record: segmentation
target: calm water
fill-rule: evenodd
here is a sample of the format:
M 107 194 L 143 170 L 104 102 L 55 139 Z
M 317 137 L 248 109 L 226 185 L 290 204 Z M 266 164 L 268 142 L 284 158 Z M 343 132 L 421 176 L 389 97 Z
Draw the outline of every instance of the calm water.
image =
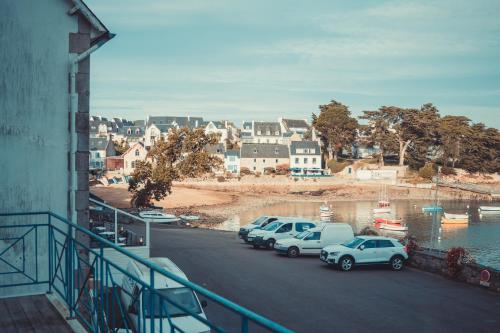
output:
M 446 201 L 441 203 L 447 213 L 464 213 L 468 210 L 471 218 L 469 225 L 441 225 L 438 221 L 435 225 L 435 248 L 446 249 L 455 246 L 463 246 L 471 252 L 478 262 L 500 269 L 500 214 L 485 214 L 480 217 L 477 210 L 479 205 L 492 205 L 488 202 Z M 319 220 L 319 208 L 322 203 L 316 202 L 288 202 L 275 204 L 260 208 L 246 211 L 232 217 L 219 226 L 220 229 L 236 231 L 242 226 L 262 215 L 297 216 Z M 427 246 L 431 245 L 431 233 L 433 229 L 433 216 L 422 212 L 422 207 L 433 203 L 432 201 L 398 200 L 391 202 L 392 210 L 391 218 L 402 218 L 407 224 L 409 234 L 416 236 L 420 244 Z M 367 226 L 372 226 L 373 217 L 372 210 L 377 205 L 375 201 L 348 201 L 344 202 L 329 202 L 334 212 L 334 221 L 349 223 L 356 233 Z M 405 233 L 385 231 L 381 231 L 388 236 L 402 237 Z M 442 215 L 438 214 L 439 221 Z

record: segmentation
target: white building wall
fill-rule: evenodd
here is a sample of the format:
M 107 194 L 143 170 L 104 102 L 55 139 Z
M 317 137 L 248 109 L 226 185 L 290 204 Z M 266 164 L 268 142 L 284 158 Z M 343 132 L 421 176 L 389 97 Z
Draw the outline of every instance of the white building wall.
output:
M 319 155 L 291 155 L 290 158 L 290 168 L 312 169 L 313 168 L 321 169 L 321 156 Z
M 263 172 L 266 167 L 276 168 L 277 165 L 284 164 L 289 164 L 290 160 L 289 158 L 278 158 L 275 157 L 271 158 L 240 158 L 240 168 L 246 167 L 253 172 Z
M 68 127 L 69 120 L 68 109 L 69 102 L 68 87 L 69 32 L 78 32 L 77 18 L 67 15 L 70 5 L 70 1 L 52 0 L 37 1 L 29 0 L 1 0 L 0 5 L 0 150 L 1 151 L 0 168 L 2 175 L 0 182 L 0 212 L 18 212 L 51 211 L 66 217 L 68 213 L 69 174 L 68 169 L 69 134 Z M 46 286 L 24 286 L 10 289 L 0 288 L 0 295 L 22 293 L 27 294 L 47 291 Z M 46 235 L 41 233 L 38 238 L 38 250 L 41 258 L 45 258 L 48 248 Z M 46 278 L 48 265 L 44 260 L 38 262 L 40 278 Z M 2 275 L 2 283 L 19 282 L 20 278 L 16 275 Z M 25 253 L 32 253 L 35 245 L 33 241 L 27 241 L 25 245 Z M 22 223 L 37 222 L 39 219 L 22 218 Z M 2 217 L 0 221 L 5 224 L 13 221 Z
M 135 167 L 135 163 L 138 161 L 145 161 L 147 157 L 147 150 L 139 144 L 136 144 L 132 149 L 125 154 L 124 155 L 124 161 L 123 174 L 126 175 L 131 175 L 134 171 Z M 136 151 L 138 151 L 138 155 L 136 155 Z

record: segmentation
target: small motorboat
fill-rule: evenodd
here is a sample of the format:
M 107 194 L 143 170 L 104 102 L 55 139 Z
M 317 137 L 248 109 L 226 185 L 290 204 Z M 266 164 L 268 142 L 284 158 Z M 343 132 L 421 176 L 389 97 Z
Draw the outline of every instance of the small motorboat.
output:
M 447 219 L 468 219 L 468 214 L 452 214 L 444 212 L 444 217 Z
M 151 211 L 143 211 L 139 213 L 139 216 L 147 222 L 156 223 L 169 223 L 173 222 L 178 221 L 178 219 L 175 215 L 171 214 L 168 214 L 161 211 L 149 210 Z
M 468 218 L 462 219 L 455 218 L 449 219 L 451 218 L 442 217 L 441 222 L 443 224 L 467 224 L 469 223 L 469 219 Z
M 408 227 L 404 225 L 398 224 L 387 224 L 383 223 L 379 225 L 379 228 L 382 229 L 394 231 L 408 231 Z
M 424 206 L 422 209 L 423 212 L 441 212 L 443 211 L 443 207 L 438 205 L 427 205 L 429 206 Z
M 199 216 L 195 215 L 181 215 L 178 217 L 182 220 L 187 221 L 192 221 L 199 220 L 200 218 Z
M 500 206 L 480 206 L 478 210 L 480 211 L 489 212 L 496 212 L 500 213 Z

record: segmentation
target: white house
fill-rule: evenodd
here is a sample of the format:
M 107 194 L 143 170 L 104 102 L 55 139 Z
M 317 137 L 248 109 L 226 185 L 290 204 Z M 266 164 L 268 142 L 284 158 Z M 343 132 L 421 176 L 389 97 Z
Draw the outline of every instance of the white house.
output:
M 207 125 L 205 127 L 205 134 L 219 134 L 220 136 L 219 142 L 225 142 L 229 135 L 230 130 L 227 125 L 227 121 L 209 121 Z
M 280 144 L 255 144 L 243 143 L 241 147 L 240 160 L 240 170 L 244 167 L 254 172 L 264 172 L 264 168 L 276 168 L 277 165 L 284 164 L 289 164 L 289 151 L 288 146 Z
M 145 131 L 144 138 L 144 143 L 146 147 L 150 147 L 154 145 L 158 140 L 162 139 L 166 139 L 170 130 L 173 128 L 178 128 L 178 126 L 174 124 L 154 124 L 154 123 L 147 126 Z
M 321 174 L 322 170 L 321 165 L 321 153 L 319 145 L 317 141 L 293 141 L 290 145 L 290 169 L 293 175 L 317 175 Z
M 288 119 L 280 117 L 278 120 L 279 123 L 283 132 L 290 132 L 299 134 L 301 137 L 311 128 L 305 119 Z
M 231 173 L 234 174 L 239 175 L 240 171 L 240 151 L 238 150 L 228 150 L 225 152 L 224 159 L 224 167 L 226 171 Z
M 123 159 L 123 174 L 128 175 L 132 174 L 135 168 L 138 161 L 145 161 L 147 157 L 147 151 L 143 143 L 139 142 L 134 144 L 122 155 Z

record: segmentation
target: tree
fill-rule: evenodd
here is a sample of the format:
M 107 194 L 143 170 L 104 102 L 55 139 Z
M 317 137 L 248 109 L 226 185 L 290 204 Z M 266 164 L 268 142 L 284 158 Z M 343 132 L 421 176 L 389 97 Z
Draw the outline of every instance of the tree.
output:
M 433 146 L 436 142 L 439 114 L 438 110 L 430 103 L 424 105 L 419 109 L 411 109 L 392 106 L 381 106 L 378 110 L 365 112 L 364 118 L 376 122 L 380 126 L 393 134 L 398 146 L 399 156 L 399 165 L 403 167 L 407 153 L 411 149 L 411 156 L 416 164 L 424 164 L 430 146 Z M 386 137 L 382 131 L 382 137 Z
M 218 157 L 210 155 L 205 149 L 209 145 L 217 144 L 219 137 L 213 134 L 206 134 L 202 128 L 191 130 L 187 128 L 181 129 L 172 129 L 166 140 L 161 140 L 155 143 L 149 152 L 147 161 L 138 161 L 129 183 L 129 191 L 133 194 L 131 202 L 134 207 L 145 207 L 150 206 L 152 199 L 158 201 L 170 194 L 172 190 L 172 183 L 185 178 L 200 176 L 220 167 L 223 163 Z
M 320 112 L 319 116 L 313 113 L 312 116 L 312 126 L 319 131 L 323 146 L 328 150 L 328 159 L 332 159 L 337 160 L 339 154 L 343 148 L 348 147 L 350 148 L 356 137 L 357 133 L 358 123 L 356 119 L 352 117 L 348 107 L 334 100 L 333 100 L 328 104 L 319 106 Z
M 362 126 L 360 127 L 360 131 L 363 135 L 362 142 L 372 147 L 378 145 L 380 151 L 379 154 L 379 164 L 383 166 L 384 164 L 384 155 L 387 153 L 397 153 L 398 149 L 397 147 L 398 143 L 395 131 L 391 130 L 388 120 L 384 118 L 382 113 L 378 111 L 363 111 L 364 115 L 359 118 L 368 120 L 368 125 Z
M 440 152 L 442 163 L 446 167 L 451 160 L 453 169 L 456 163 L 458 162 L 461 156 L 462 147 L 465 143 L 471 136 L 472 132 L 469 123 L 470 123 L 470 119 L 464 116 L 446 116 L 440 119 L 438 131 L 440 139 Z
M 473 124 L 470 128 L 470 136 L 465 138 L 463 144 L 461 144 L 461 155 L 460 166 L 469 172 L 486 172 L 491 173 L 500 172 L 500 134 L 498 130 L 494 128 L 487 128 L 482 122 L 477 124 Z
M 126 141 L 122 139 L 120 142 L 114 141 L 113 142 L 115 150 L 118 155 L 121 155 L 127 151 L 130 147 L 129 143 Z

